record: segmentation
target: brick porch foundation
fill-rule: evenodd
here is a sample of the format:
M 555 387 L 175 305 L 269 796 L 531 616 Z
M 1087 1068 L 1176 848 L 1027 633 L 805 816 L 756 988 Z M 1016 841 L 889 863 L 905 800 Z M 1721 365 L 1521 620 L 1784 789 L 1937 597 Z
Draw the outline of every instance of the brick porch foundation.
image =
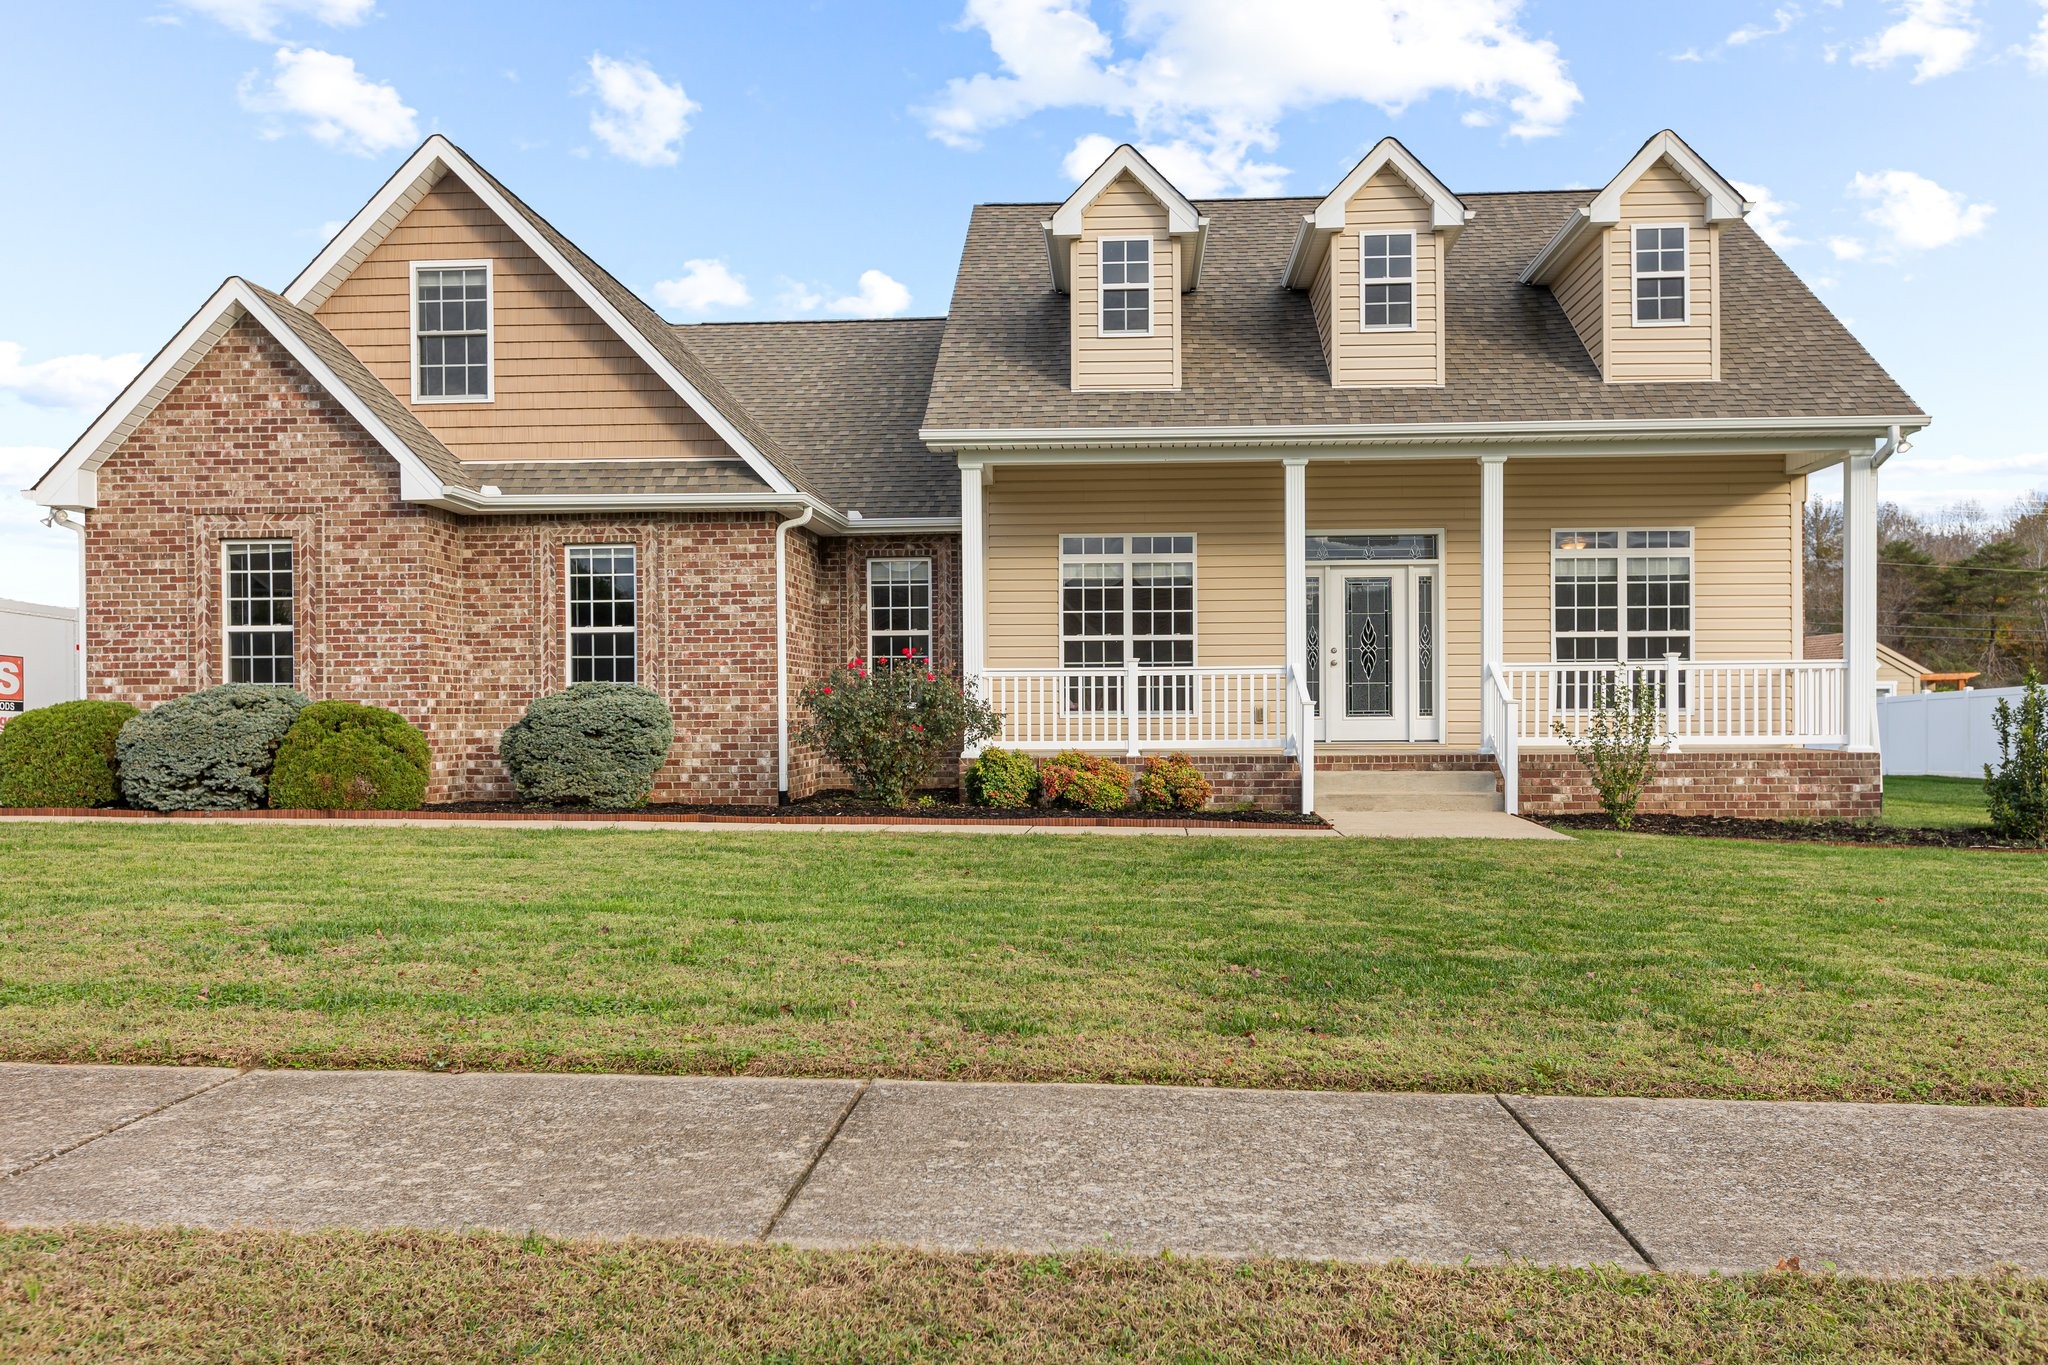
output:
M 1639 807 L 1640 813 L 1772 819 L 1866 819 L 1881 812 L 1882 788 L 1879 754 L 1813 749 L 1772 749 L 1768 750 L 1703 750 L 1664 755 Z M 1523 815 L 1595 813 L 1600 807 L 1578 758 L 1568 751 L 1523 752 L 1520 762 L 1520 807 Z

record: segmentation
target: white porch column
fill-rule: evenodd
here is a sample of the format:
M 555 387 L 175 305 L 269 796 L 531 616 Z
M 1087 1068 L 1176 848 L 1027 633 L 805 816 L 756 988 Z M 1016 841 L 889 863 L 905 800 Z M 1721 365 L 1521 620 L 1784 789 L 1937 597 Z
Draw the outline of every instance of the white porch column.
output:
M 1301 686 L 1307 687 L 1307 669 L 1317 666 L 1307 659 L 1306 524 L 1305 457 L 1283 459 L 1284 625 L 1286 668 L 1290 674 L 1301 675 Z M 1293 735 L 1301 777 L 1301 808 L 1305 814 L 1314 809 L 1314 714 L 1305 704 L 1299 710 L 1299 733 Z M 1286 714 L 1296 714 L 1291 687 Z
M 980 465 L 963 463 L 960 469 L 961 481 L 961 668 L 964 682 L 970 686 L 978 686 L 977 680 L 985 668 L 985 601 L 984 570 L 983 474 Z
M 1845 689 L 1847 748 L 1869 752 L 1878 748 L 1876 726 L 1877 571 L 1878 567 L 1877 520 L 1878 485 L 1875 455 L 1871 452 L 1851 453 L 1844 464 L 1843 503 L 1843 657 L 1846 665 Z
M 1480 503 L 1480 639 L 1482 671 L 1485 665 L 1504 665 L 1504 455 L 1480 456 L 1481 480 Z M 1496 752 L 1496 737 L 1490 708 L 1482 706 L 1482 751 Z

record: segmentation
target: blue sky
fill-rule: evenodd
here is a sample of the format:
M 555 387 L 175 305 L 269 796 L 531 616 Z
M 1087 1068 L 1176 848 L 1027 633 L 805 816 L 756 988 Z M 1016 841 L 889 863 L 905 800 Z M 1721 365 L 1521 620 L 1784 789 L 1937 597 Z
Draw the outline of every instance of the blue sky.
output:
M 2048 484 L 2048 438 L 2034 413 L 2047 350 L 2033 321 L 2047 312 L 2048 5 L 2032 0 L 1799 0 L 1647 6 L 1502 0 L 1181 0 L 987 0 L 894 6 L 843 0 L 799 4 L 409 3 L 405 0 L 168 0 L 64 6 L 0 0 L 0 174 L 12 207 L 0 217 L 0 485 L 25 485 L 228 273 L 281 287 L 427 132 L 445 132 L 674 319 L 944 313 L 971 203 L 1060 198 L 1108 144 L 1136 140 L 1192 195 L 1322 193 L 1381 135 L 1395 133 L 1457 191 L 1599 185 L 1657 128 L 1672 126 L 1768 210 L 1751 218 L 1938 421 L 1886 471 L 1886 495 L 1922 505 L 2003 501 Z M 75 599 L 71 537 L 39 527 L 27 501 L 0 496 L 0 595 L 66 603 Z

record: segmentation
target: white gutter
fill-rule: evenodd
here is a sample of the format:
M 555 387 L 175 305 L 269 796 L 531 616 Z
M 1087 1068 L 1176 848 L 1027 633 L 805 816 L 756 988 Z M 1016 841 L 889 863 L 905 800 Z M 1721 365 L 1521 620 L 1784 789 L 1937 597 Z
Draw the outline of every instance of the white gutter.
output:
M 1915 432 L 1929 422 L 1923 414 L 1798 418 L 1703 418 L 1662 420 L 1524 421 L 1453 423 L 1367 423 L 1231 426 L 960 428 L 922 428 L 918 437 L 939 451 L 981 448 L 1192 445 L 1213 444 L 1237 447 L 1390 441 L 1617 439 L 1685 435 L 1851 435 L 1881 432 L 1894 425 Z
M 786 549 L 786 537 L 790 530 L 808 525 L 813 519 L 815 508 L 807 506 L 799 516 L 779 522 L 775 533 L 776 611 L 776 679 L 779 801 L 787 802 L 789 789 L 789 738 L 787 661 L 788 649 L 788 627 Z
M 77 569 L 78 603 L 75 620 L 78 699 L 85 700 L 88 694 L 86 582 L 86 514 L 83 509 L 61 508 L 52 509 L 44 524 L 73 531 L 78 537 Z

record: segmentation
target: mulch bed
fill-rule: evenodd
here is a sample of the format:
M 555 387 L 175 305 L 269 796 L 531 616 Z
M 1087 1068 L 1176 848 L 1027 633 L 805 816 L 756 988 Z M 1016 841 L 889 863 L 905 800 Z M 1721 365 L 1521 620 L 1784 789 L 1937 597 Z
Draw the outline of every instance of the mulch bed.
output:
M 1768 841 L 2043 852 L 2042 846 L 2017 843 L 2000 838 L 1987 828 L 1910 828 L 1837 820 L 1804 821 L 1646 814 L 1635 816 L 1631 833 Z M 1614 830 L 1612 822 L 1603 814 L 1544 815 L 1525 812 L 1526 817 L 1546 826 L 1563 830 Z

